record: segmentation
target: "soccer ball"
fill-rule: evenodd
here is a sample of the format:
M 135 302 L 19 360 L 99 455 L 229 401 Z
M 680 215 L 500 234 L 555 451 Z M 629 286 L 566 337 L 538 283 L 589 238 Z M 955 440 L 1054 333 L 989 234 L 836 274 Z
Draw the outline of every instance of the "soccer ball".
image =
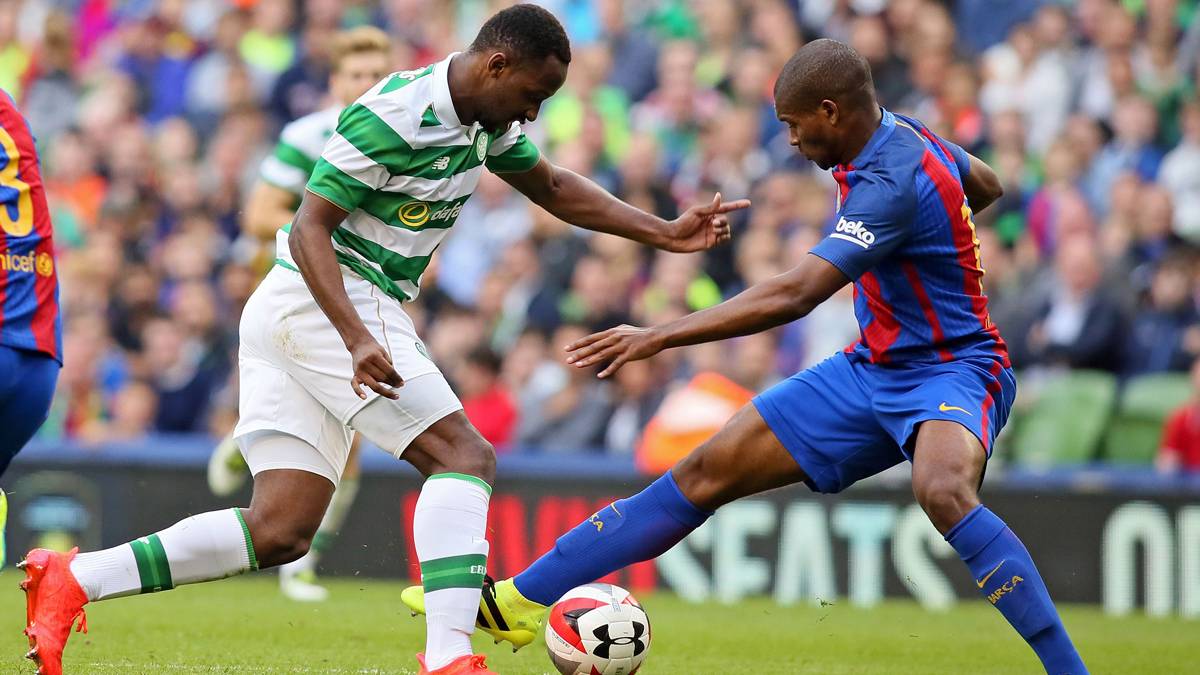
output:
M 594 583 L 575 588 L 562 597 L 552 609 L 547 620 L 545 637 L 548 654 L 556 667 L 562 675 L 632 675 L 637 672 L 648 652 L 651 636 L 649 619 L 638 601 L 625 589 L 610 584 Z

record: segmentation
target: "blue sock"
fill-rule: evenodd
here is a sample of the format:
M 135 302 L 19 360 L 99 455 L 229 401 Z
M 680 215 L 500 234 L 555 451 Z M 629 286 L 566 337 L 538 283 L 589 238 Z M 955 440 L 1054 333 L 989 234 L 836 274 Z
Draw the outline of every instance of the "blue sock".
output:
M 1088 672 L 1069 637 L 1045 586 L 1026 548 L 1002 520 L 981 504 L 975 508 L 948 532 L 945 537 L 969 568 L 982 593 L 1004 616 L 1013 627 L 1032 647 L 1050 675 L 1083 675 Z
M 669 471 L 640 493 L 609 505 L 559 538 L 555 546 L 513 579 L 517 589 L 526 599 L 549 606 L 574 587 L 591 582 L 630 564 L 655 558 L 665 552 L 702 524 L 712 514 L 695 507 L 683 494 Z

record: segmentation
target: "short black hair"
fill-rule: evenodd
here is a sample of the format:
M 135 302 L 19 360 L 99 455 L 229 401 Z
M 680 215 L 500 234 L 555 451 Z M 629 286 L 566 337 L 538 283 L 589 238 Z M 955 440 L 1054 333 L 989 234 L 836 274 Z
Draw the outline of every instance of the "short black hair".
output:
M 776 82 L 774 94 L 777 106 L 783 101 L 788 107 L 802 113 L 816 109 L 822 100 L 830 100 L 850 108 L 875 106 L 875 92 L 870 67 L 866 59 L 845 43 L 830 39 L 817 39 L 803 46 L 785 64 Z
M 501 371 L 503 364 L 502 360 L 497 353 L 485 345 L 481 345 L 472 350 L 467 357 L 467 362 L 482 368 L 492 375 L 498 375 Z
M 519 59 L 529 58 L 541 60 L 553 55 L 566 65 L 571 61 L 570 43 L 563 27 L 551 12 L 539 6 L 531 4 L 519 4 L 498 12 L 485 22 L 470 47 L 470 51 L 477 53 L 494 50 L 502 50 Z

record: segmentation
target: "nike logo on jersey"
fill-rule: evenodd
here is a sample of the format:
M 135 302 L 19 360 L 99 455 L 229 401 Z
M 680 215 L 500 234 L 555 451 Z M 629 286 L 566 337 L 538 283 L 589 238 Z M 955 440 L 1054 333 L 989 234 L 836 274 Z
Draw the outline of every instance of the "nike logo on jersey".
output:
M 939 411 L 943 412 L 956 411 L 964 413 L 969 416 L 972 414 L 965 409 L 961 407 L 948 405 L 947 403 L 943 402 L 939 406 Z
M 438 171 L 442 171 L 448 168 L 450 160 L 451 159 L 447 156 L 440 157 L 432 163 L 432 168 Z
M 876 237 L 870 230 L 865 227 L 863 221 L 848 221 L 843 217 L 839 219 L 834 232 L 829 236 L 851 242 L 865 249 L 874 243 Z

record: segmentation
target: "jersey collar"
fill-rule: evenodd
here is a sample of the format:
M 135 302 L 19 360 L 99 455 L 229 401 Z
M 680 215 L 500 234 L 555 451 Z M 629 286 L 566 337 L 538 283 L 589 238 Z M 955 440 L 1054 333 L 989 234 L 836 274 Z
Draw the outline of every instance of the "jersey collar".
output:
M 896 119 L 893 113 L 880 106 L 882 115 L 880 124 L 866 145 L 849 166 L 860 167 L 870 160 L 892 133 L 896 125 Z
M 448 80 L 448 73 L 450 61 L 461 52 L 454 52 L 441 61 L 435 64 L 431 77 L 433 78 L 432 87 L 433 92 L 432 101 L 434 112 L 444 128 L 452 130 L 461 130 L 463 126 L 456 111 L 451 95 Z

